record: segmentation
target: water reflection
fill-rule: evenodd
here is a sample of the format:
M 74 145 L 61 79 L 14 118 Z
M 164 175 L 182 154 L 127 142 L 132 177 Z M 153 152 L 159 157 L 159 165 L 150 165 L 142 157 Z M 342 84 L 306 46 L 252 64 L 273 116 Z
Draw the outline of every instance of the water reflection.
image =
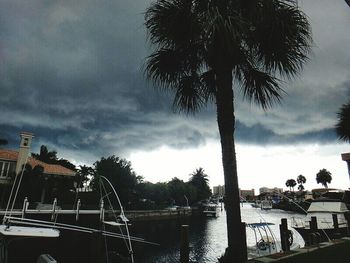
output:
M 179 262 L 180 254 L 180 233 L 182 224 L 189 224 L 190 256 L 190 262 L 207 263 L 213 262 L 217 263 L 217 259 L 223 254 L 227 245 L 226 224 L 226 216 L 225 211 L 222 211 L 219 217 L 215 218 L 196 217 L 180 220 L 171 220 L 147 222 L 135 222 L 131 228 L 132 235 L 142 237 L 147 240 L 159 243 L 161 246 L 153 246 L 149 245 L 135 244 L 134 247 L 136 262 L 141 263 L 155 263 L 153 262 L 166 263 Z M 276 224 L 271 228 L 277 237 L 279 237 L 279 226 L 281 217 L 289 219 L 297 214 L 278 210 L 263 211 L 259 209 L 253 208 L 249 204 L 245 204 L 241 209 L 242 213 L 242 221 L 247 223 L 268 222 Z M 247 230 L 247 241 L 248 245 L 255 245 L 254 233 Z M 294 240 L 303 246 L 303 240 L 298 233 L 293 231 L 294 235 Z

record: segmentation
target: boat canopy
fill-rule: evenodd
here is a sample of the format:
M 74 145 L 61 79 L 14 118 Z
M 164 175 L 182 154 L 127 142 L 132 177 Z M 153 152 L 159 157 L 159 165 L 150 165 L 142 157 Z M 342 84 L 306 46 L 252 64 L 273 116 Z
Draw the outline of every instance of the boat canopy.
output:
M 314 200 L 311 204 L 307 212 L 310 213 L 320 212 L 337 213 L 342 213 L 349 212 L 345 203 L 337 200 Z

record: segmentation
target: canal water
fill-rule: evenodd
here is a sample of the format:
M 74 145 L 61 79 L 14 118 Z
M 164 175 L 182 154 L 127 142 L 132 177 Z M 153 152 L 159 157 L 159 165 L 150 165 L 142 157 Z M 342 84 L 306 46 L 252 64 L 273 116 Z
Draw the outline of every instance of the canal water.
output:
M 221 211 L 219 216 L 215 218 L 195 217 L 179 220 L 173 220 L 146 222 L 135 222 L 130 228 L 131 234 L 153 242 L 158 242 L 160 246 L 134 244 L 135 260 L 138 263 L 178 263 L 180 256 L 180 235 L 181 225 L 185 224 L 189 225 L 190 252 L 190 262 L 206 263 L 217 262 L 219 257 L 223 254 L 227 245 L 226 224 L 226 215 L 225 211 Z M 305 216 L 302 215 L 275 209 L 265 211 L 258 208 L 253 208 L 249 203 L 245 203 L 241 208 L 242 220 L 246 223 L 253 223 L 266 222 L 275 224 L 270 227 L 277 239 L 279 239 L 279 225 L 282 218 L 287 218 L 290 225 L 293 217 L 303 218 Z M 247 246 L 254 246 L 255 242 L 254 231 L 247 227 Z M 290 229 L 293 231 L 294 244 L 301 246 L 305 245 L 302 238 L 294 229 Z

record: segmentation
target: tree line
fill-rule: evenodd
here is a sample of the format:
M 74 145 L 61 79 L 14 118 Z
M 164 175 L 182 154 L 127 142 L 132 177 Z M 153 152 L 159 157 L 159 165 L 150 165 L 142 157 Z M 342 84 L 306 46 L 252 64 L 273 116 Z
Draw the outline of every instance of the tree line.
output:
M 319 170 L 319 171 L 316 175 L 316 180 L 319 185 L 319 183 L 321 184 L 326 188 L 328 188 L 328 184 L 330 184 L 332 180 L 332 174 L 328 170 L 323 168 L 324 169 Z M 298 190 L 300 191 L 304 191 L 305 188 L 304 185 L 306 183 L 306 179 L 305 176 L 301 175 L 300 174 L 297 178 L 297 180 L 293 179 L 288 179 L 285 184 L 286 186 L 290 188 L 290 191 L 294 191 L 294 187 L 298 184 Z
M 129 209 L 157 209 L 172 205 L 185 206 L 192 205 L 209 198 L 212 194 L 208 182 L 208 177 L 203 168 L 199 168 L 189 175 L 189 180 L 186 182 L 176 177 L 167 182 L 163 182 L 153 183 L 145 181 L 143 177 L 135 173 L 130 162 L 123 158 L 118 157 L 114 155 L 107 157 L 103 157 L 91 166 L 83 165 L 77 167 L 66 159 L 58 158 L 56 151 L 49 151 L 45 145 L 41 145 L 40 154 L 32 153 L 33 157 L 46 163 L 53 164 L 58 164 L 77 172 L 75 177 L 52 176 L 43 174 L 43 168 L 39 165 L 33 167 L 26 165 L 18 199 L 22 201 L 25 196 L 32 202 L 45 202 L 50 203 L 55 197 L 64 203 L 68 203 L 75 199 L 90 196 L 84 200 L 90 204 L 98 204 L 102 187 L 110 187 L 106 184 L 101 184 L 103 177 L 107 178 L 116 190 L 124 208 Z M 92 193 L 78 193 L 76 189 L 83 189 L 88 188 L 92 189 Z M 117 200 L 111 200 L 116 204 Z

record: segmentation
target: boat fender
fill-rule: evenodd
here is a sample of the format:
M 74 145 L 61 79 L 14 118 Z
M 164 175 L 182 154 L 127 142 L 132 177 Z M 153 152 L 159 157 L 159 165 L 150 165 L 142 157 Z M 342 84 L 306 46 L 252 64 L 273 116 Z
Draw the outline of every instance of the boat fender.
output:
M 288 230 L 287 237 L 289 248 L 293 243 L 293 232 L 290 230 Z

